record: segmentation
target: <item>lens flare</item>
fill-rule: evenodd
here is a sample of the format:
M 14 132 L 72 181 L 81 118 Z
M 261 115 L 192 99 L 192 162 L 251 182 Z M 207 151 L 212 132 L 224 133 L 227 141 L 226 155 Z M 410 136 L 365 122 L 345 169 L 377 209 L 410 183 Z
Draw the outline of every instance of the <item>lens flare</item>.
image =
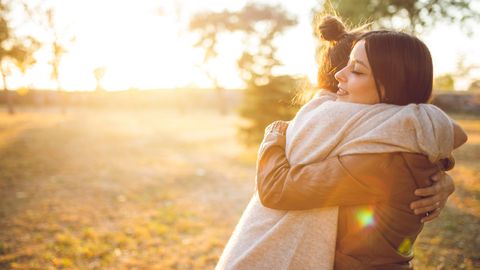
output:
M 362 227 L 366 227 L 374 224 L 374 219 L 373 210 L 369 208 L 365 208 L 365 209 L 359 209 L 356 215 L 357 220 Z
M 412 242 L 409 238 L 405 238 L 399 246 L 398 248 L 398 252 L 404 255 L 408 255 L 411 254 L 412 250 Z

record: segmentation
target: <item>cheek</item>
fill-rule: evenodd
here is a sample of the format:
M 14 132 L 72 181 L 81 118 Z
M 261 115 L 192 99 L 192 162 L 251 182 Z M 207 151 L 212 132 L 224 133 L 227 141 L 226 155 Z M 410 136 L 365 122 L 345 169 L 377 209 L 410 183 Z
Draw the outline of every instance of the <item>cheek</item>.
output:
M 370 101 L 375 102 L 379 102 L 379 99 L 376 87 L 374 80 L 366 80 L 364 86 L 364 93 L 363 93 Z
M 353 85 L 350 84 L 350 86 L 354 86 L 350 89 L 351 94 L 355 95 L 356 97 L 364 102 L 369 103 L 374 103 L 378 102 L 378 95 L 377 93 L 375 84 L 373 80 L 372 80 L 368 77 L 358 77 L 352 81 Z
M 362 76 L 358 76 L 358 75 L 353 77 L 349 84 L 355 91 L 362 94 L 366 94 L 369 90 L 371 87 L 368 77 Z

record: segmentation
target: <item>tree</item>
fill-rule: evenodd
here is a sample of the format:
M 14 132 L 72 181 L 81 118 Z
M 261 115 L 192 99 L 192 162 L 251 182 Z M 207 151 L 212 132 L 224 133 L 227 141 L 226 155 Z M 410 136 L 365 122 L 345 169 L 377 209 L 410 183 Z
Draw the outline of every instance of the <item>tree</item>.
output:
M 297 84 L 297 79 L 287 76 L 275 76 L 272 71 L 282 64 L 276 56 L 277 48 L 273 42 L 275 38 L 288 28 L 296 25 L 297 20 L 280 7 L 258 6 L 249 5 L 245 7 L 239 15 L 239 21 L 247 22 L 245 30 L 249 33 L 246 47 L 238 61 L 238 66 L 241 77 L 246 84 L 245 97 L 240 107 L 240 115 L 249 121 L 239 128 L 239 134 L 243 142 L 249 145 L 256 145 L 262 140 L 265 127 L 274 120 L 291 120 L 298 108 L 291 105 L 294 97 Z
M 468 89 L 468 91 L 477 92 L 475 93 L 480 93 L 480 80 L 474 80 L 470 85 Z
M 433 89 L 438 90 L 444 90 L 453 91 L 454 89 L 454 79 L 452 74 L 443 74 L 445 75 L 441 75 L 435 78 L 433 84 Z
M 62 89 L 60 79 L 60 66 L 62 59 L 64 55 L 67 51 L 67 46 L 72 44 L 75 40 L 75 36 L 67 34 L 61 32 L 58 25 L 55 20 L 55 12 L 53 8 L 49 8 L 46 12 L 47 28 L 51 35 L 51 42 L 50 42 L 52 58 L 50 62 L 49 62 L 52 67 L 51 77 L 56 83 L 57 92 L 59 96 L 61 111 L 64 114 L 66 110 L 66 106 L 65 95 Z
M 269 80 L 269 84 L 259 85 L 251 85 L 245 90 L 244 99 L 240 108 L 240 115 L 249 122 L 239 127 L 239 136 L 246 145 L 253 145 L 257 144 L 262 140 L 266 126 L 276 120 L 291 120 L 298 109 L 292 102 L 296 93 L 296 89 L 298 85 L 298 80 L 286 75 L 282 76 L 272 76 Z
M 210 80 L 216 93 L 218 101 L 219 110 L 221 114 L 226 114 L 226 107 L 224 95 L 225 89 L 220 83 L 215 71 L 211 70 L 209 65 L 213 59 L 215 59 L 218 55 L 217 49 L 218 37 L 222 32 L 228 32 L 239 31 L 240 29 L 234 25 L 233 18 L 237 15 L 233 12 L 224 11 L 219 13 L 213 12 L 207 12 L 196 14 L 192 19 L 189 27 L 192 32 L 199 32 L 200 36 L 194 46 L 203 49 L 204 53 L 202 64 L 199 66 Z
M 34 64 L 35 60 L 32 54 L 38 49 L 39 45 L 38 41 L 29 36 L 16 36 L 14 31 L 10 27 L 8 18 L 9 6 L 0 0 L 0 71 L 2 78 L 5 98 L 9 114 L 14 114 L 15 111 L 13 105 L 13 101 L 9 92 L 8 87 L 7 79 L 11 71 L 11 64 L 18 68 L 23 75 L 26 72 L 27 68 Z
M 392 20 L 403 21 L 403 25 L 412 33 L 421 32 L 428 26 L 430 27 L 439 21 L 447 21 L 453 23 L 463 23 L 471 19 L 480 20 L 480 14 L 471 7 L 471 1 L 467 0 L 405 0 L 387 0 L 383 1 L 371 0 L 331 0 L 323 2 L 323 10 L 329 12 L 334 12 L 343 18 L 348 19 L 352 24 L 356 25 L 371 21 L 378 26 L 386 27 L 391 27 L 393 24 Z
M 467 58 L 465 54 L 462 54 L 458 57 L 456 71 L 453 76 L 459 80 L 470 81 L 470 85 L 468 89 L 469 90 L 470 90 L 478 88 L 478 84 L 476 84 L 476 81 L 478 81 L 478 74 L 480 70 L 480 65 L 471 63 L 467 63 Z
M 107 70 L 106 67 L 98 67 L 93 70 L 94 76 L 96 80 L 96 91 L 102 91 L 103 89 L 102 85 L 102 81 L 105 75 Z
M 63 58 L 68 51 L 67 48 L 75 42 L 76 36 L 69 31 L 69 27 L 65 25 L 61 25 L 57 22 L 55 12 L 52 1 L 37 1 L 15 0 L 21 3 L 31 23 L 30 27 L 35 28 L 35 31 L 39 33 L 38 36 L 42 38 L 41 40 L 42 44 L 50 50 L 51 56 L 49 63 L 51 67 L 51 78 L 55 83 L 62 114 L 66 112 L 65 96 L 61 84 L 61 63 Z
M 282 64 L 276 57 L 277 48 L 273 41 L 279 35 L 288 28 L 296 24 L 297 20 L 279 6 L 249 4 L 239 11 L 207 12 L 196 14 L 191 21 L 189 30 L 199 32 L 200 36 L 195 46 L 204 49 L 204 68 L 213 82 L 217 89 L 221 88 L 216 79 L 214 70 L 208 70 L 207 63 L 218 55 L 217 48 L 220 33 L 240 33 L 243 37 L 243 43 L 242 53 L 237 62 L 239 73 L 246 86 L 245 97 L 239 113 L 249 122 L 244 126 L 240 127 L 240 132 L 245 143 L 250 144 L 258 142 L 262 137 L 265 126 L 274 120 L 290 118 L 293 113 L 287 107 L 293 96 L 293 91 L 296 80 L 287 76 L 274 77 L 273 70 Z

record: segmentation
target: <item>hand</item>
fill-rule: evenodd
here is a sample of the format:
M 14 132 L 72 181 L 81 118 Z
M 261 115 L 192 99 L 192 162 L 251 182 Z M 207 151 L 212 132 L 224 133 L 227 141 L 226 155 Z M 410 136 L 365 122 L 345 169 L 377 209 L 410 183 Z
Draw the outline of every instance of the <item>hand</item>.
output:
M 264 151 L 268 144 L 272 144 L 274 142 L 278 142 L 278 139 L 283 138 L 283 141 L 285 141 L 286 131 L 288 127 L 289 122 L 287 121 L 283 121 L 279 120 L 273 122 L 266 127 L 265 130 L 264 136 L 260 145 L 258 153 L 258 157 L 260 157 L 261 153 Z
M 281 135 L 285 135 L 288 127 L 289 122 L 287 121 L 277 120 L 268 125 L 265 130 L 265 135 L 269 134 L 270 133 L 277 133 Z
M 444 207 L 449 196 L 453 193 L 455 189 L 453 180 L 450 175 L 446 174 L 445 172 L 441 171 L 432 176 L 431 178 L 434 182 L 430 187 L 422 188 L 415 190 L 415 195 L 418 196 L 427 197 L 411 203 L 410 207 L 416 215 L 424 215 L 420 222 L 425 222 L 430 221 L 438 217 L 441 211 Z

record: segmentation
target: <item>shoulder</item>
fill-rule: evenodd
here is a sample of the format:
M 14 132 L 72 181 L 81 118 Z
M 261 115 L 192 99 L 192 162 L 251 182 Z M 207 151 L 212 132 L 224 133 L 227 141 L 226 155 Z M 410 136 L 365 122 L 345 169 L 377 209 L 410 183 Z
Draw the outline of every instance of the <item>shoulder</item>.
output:
M 405 106 L 401 106 L 404 108 L 402 110 L 409 113 L 414 116 L 418 118 L 423 116 L 421 115 L 424 115 L 428 117 L 424 117 L 430 121 L 444 121 L 448 123 L 453 120 L 441 109 L 433 104 L 422 103 L 420 104 L 409 104 Z
M 438 167 L 430 162 L 426 156 L 420 154 L 399 152 L 393 152 L 391 153 L 359 154 L 346 155 L 339 157 L 341 163 L 355 178 L 362 178 L 366 177 L 370 179 L 388 179 L 400 177 L 401 178 L 414 178 L 414 179 L 427 177 L 438 171 Z
M 402 159 L 402 153 L 398 152 L 392 152 L 390 153 L 376 153 L 354 154 L 344 155 L 339 157 L 342 163 L 349 167 L 351 166 L 356 167 L 363 167 L 366 169 L 375 168 L 379 168 L 390 165 L 393 163 L 399 163 Z
M 398 152 L 392 152 L 388 153 L 380 153 L 358 154 L 344 155 L 339 158 L 342 163 L 346 166 L 351 167 L 364 167 L 365 169 L 369 169 L 374 168 L 381 169 L 404 168 L 412 170 L 422 170 L 427 169 L 436 168 L 436 165 L 430 162 L 427 156 L 420 154 L 416 153 Z

